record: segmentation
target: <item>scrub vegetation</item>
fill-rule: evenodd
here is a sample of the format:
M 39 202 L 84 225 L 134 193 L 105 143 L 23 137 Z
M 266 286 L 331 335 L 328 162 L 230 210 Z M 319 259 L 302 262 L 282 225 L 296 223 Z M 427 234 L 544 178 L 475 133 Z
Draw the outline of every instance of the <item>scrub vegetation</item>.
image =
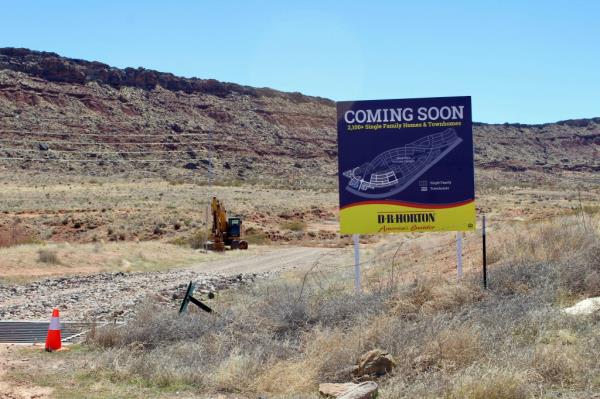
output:
M 430 273 L 409 281 L 392 278 L 392 272 L 400 273 L 403 266 L 391 258 L 367 272 L 364 293 L 355 296 L 350 280 L 333 272 L 314 268 L 307 274 L 290 274 L 238 291 L 229 292 L 219 303 L 218 313 L 214 315 L 195 312 L 179 317 L 175 310 L 148 304 L 129 325 L 96 329 L 79 350 L 59 355 L 59 359 L 71 367 L 39 373 L 36 383 L 52 385 L 62 397 L 77 397 L 77 389 L 84 385 L 91 389 L 94 397 L 168 397 L 170 392 L 179 391 L 189 395 L 239 397 L 315 397 L 320 382 L 346 382 L 350 380 L 349 370 L 361 354 L 373 348 L 384 348 L 394 356 L 397 366 L 391 374 L 379 381 L 381 398 L 505 398 L 588 397 L 600 390 L 598 347 L 600 319 L 597 315 L 573 316 L 564 314 L 561 309 L 585 298 L 600 295 L 600 259 L 599 218 L 589 218 L 585 226 L 577 215 L 541 223 L 522 224 L 493 249 L 503 257 L 490 266 L 488 291 L 481 288 L 479 275 L 467 275 L 458 283 L 454 276 Z M 140 388 L 134 393 L 129 389 L 133 385 Z M 65 381 L 79 381 L 74 386 Z

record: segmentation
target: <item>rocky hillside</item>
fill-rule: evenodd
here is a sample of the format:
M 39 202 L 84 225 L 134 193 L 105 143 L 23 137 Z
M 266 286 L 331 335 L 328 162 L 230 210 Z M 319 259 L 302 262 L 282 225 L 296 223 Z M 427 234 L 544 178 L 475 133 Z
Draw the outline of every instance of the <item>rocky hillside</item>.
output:
M 189 79 L 142 68 L 117 69 L 102 63 L 65 58 L 53 53 L 31 51 L 26 49 L 0 48 L 0 158 L 0 168 L 37 172 L 100 175 L 121 174 L 139 176 L 158 173 L 165 176 L 206 180 L 212 162 L 215 179 L 227 183 L 245 181 L 309 187 L 323 187 L 335 184 L 336 158 L 335 107 L 331 100 L 268 89 L 260 89 L 208 79 Z M 519 175 L 526 171 L 559 174 L 572 171 L 591 173 L 600 171 L 600 118 L 539 125 L 499 125 L 475 124 L 476 159 L 480 171 L 500 171 Z

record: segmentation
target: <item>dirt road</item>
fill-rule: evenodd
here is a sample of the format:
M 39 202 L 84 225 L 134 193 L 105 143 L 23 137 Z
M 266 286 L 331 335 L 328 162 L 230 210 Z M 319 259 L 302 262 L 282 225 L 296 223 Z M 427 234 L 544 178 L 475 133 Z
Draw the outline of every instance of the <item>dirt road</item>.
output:
M 315 261 L 326 262 L 331 262 L 339 258 L 339 255 L 345 252 L 351 254 L 350 250 L 312 247 L 296 247 L 270 246 L 261 248 L 245 253 L 240 253 L 240 256 L 226 258 L 221 260 L 203 263 L 191 268 L 192 270 L 204 273 L 221 273 L 225 274 L 246 273 L 258 273 L 297 269 L 301 270 L 312 265 Z

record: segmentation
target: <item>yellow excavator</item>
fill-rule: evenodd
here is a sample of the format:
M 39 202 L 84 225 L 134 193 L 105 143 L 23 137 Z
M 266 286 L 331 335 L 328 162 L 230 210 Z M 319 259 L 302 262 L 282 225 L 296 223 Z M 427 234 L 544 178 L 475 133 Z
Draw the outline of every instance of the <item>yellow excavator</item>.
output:
M 210 240 L 206 242 L 205 249 L 216 251 L 224 251 L 228 247 L 231 249 L 239 249 L 243 250 L 248 249 L 248 242 L 242 239 L 242 219 L 238 217 L 233 217 L 227 218 L 227 213 L 221 201 L 214 197 L 211 202 L 211 208 L 213 221 Z

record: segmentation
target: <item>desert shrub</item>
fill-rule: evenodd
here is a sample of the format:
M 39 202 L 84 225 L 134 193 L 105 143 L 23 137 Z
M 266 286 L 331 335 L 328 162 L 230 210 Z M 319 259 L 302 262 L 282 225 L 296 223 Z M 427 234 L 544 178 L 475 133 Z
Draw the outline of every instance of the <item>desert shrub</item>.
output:
M 219 389 L 228 392 L 234 392 L 239 391 L 239 386 L 252 386 L 256 375 L 260 366 L 256 360 L 256 359 L 251 356 L 242 354 L 232 353 L 221 362 L 214 373 L 215 385 L 219 387 Z
M 539 223 L 530 223 L 515 227 L 510 231 L 505 233 L 499 244 L 492 247 L 489 254 L 490 263 L 497 261 L 502 261 L 506 263 L 534 261 L 558 261 L 584 250 L 598 240 L 597 233 L 583 224 L 580 218 L 572 216 Z
M 573 295 L 600 296 L 600 239 L 597 242 L 575 256 L 572 257 L 560 271 L 561 284 L 563 288 Z
M 132 344 L 146 348 L 152 348 L 166 343 L 192 340 L 207 334 L 216 329 L 218 321 L 215 317 L 202 318 L 191 315 L 179 316 L 175 311 L 165 311 L 154 305 L 150 304 L 142 307 L 135 318 L 127 324 L 126 329 L 116 324 L 95 330 L 95 335 L 87 337 L 90 343 L 106 347 L 123 347 Z
M 300 220 L 289 220 L 285 221 L 280 224 L 280 228 L 284 230 L 289 230 L 297 232 L 305 231 L 307 227 L 307 225 L 304 221 Z
M 203 249 L 204 245 L 211 235 L 210 230 L 206 229 L 198 229 L 190 235 L 187 239 L 188 245 L 193 249 Z
M 532 262 L 516 262 L 489 270 L 489 288 L 503 295 L 511 295 L 531 293 L 547 301 L 562 302 L 560 297 L 574 298 L 589 297 L 600 295 L 600 241 L 596 244 L 589 244 L 584 248 L 579 248 L 569 254 L 572 256 L 560 261 Z
M 461 377 L 446 397 L 449 399 L 525 399 L 530 397 L 530 390 L 526 384 L 524 376 L 517 371 L 493 367 L 488 368 L 484 368 L 480 371 L 467 374 Z
M 316 328 L 304 337 L 306 344 L 306 357 L 316 371 L 318 377 L 321 381 L 338 382 L 347 382 L 350 378 L 352 369 L 361 355 L 367 351 L 376 347 L 367 340 L 361 339 L 361 330 L 359 326 L 366 327 L 367 321 L 362 321 L 357 321 L 353 329 L 327 328 Z
M 434 275 L 415 279 L 412 283 L 400 287 L 398 292 L 392 302 L 392 313 L 404 317 L 411 317 L 420 312 L 428 313 L 432 313 L 445 310 L 451 310 L 461 306 L 475 302 L 481 299 L 482 295 L 482 291 L 477 282 L 471 279 L 465 279 L 459 285 L 440 275 Z
M 250 384 L 265 363 L 274 363 L 283 357 L 289 358 L 297 352 L 284 341 L 274 340 L 270 332 L 256 324 L 249 324 L 253 318 L 232 319 L 231 314 L 224 314 L 220 317 L 204 314 L 188 314 L 180 316 L 173 310 L 166 311 L 153 306 L 146 306 L 135 320 L 123 327 L 113 326 L 97 329 L 93 336 L 88 336 L 88 345 L 105 349 L 96 358 L 95 362 L 99 367 L 112 369 L 119 378 L 142 378 L 150 386 L 176 386 L 182 384 L 207 387 L 215 390 L 233 392 L 252 389 Z M 119 368 L 114 368 L 114 364 L 119 364 Z
M 43 263 L 52 264 L 60 264 L 60 260 L 59 260 L 57 252 L 53 250 L 44 249 L 40 249 L 38 252 L 38 261 Z
M 573 384 L 586 366 L 585 362 L 576 346 L 557 343 L 539 345 L 535 351 L 532 361 L 532 366 L 544 381 L 552 385 L 563 386 Z
M 12 246 L 35 243 L 36 241 L 27 231 L 27 230 L 17 223 L 15 223 L 8 226 L 0 226 L 0 248 L 12 247 Z
M 463 326 L 456 328 L 448 328 L 441 331 L 431 340 L 426 343 L 423 353 L 424 360 L 444 369 L 458 369 L 466 367 L 483 356 L 483 350 L 479 332 L 472 328 Z
M 291 397 L 306 397 L 297 395 L 301 392 L 316 392 L 316 388 L 320 382 L 326 381 L 331 382 L 349 382 L 352 366 L 365 348 L 357 334 L 346 334 L 338 329 L 326 329 L 316 328 L 303 337 L 302 344 L 304 349 L 302 355 L 281 360 L 258 375 L 255 384 L 257 392 L 268 392 Z
M 341 341 L 339 328 L 346 329 L 351 328 L 352 321 L 383 311 L 383 294 L 368 294 L 357 296 L 350 293 L 321 293 L 320 288 L 270 283 L 237 293 L 236 301 L 216 316 L 201 313 L 179 316 L 174 309 L 165 310 L 154 306 L 144 307 L 133 320 L 123 327 L 113 326 L 98 329 L 88 337 L 88 344 L 97 348 L 104 348 L 105 360 L 109 365 L 118 358 L 121 375 L 140 376 L 150 381 L 172 384 L 179 383 L 208 385 L 218 390 L 235 391 L 252 389 L 261 390 L 278 385 L 276 392 L 289 393 L 315 383 L 320 374 L 333 378 L 340 377 L 339 362 L 342 358 L 346 366 L 351 366 L 360 353 L 357 345 L 351 350 L 347 349 L 353 340 Z M 179 370 L 187 370 L 193 366 L 197 367 L 193 373 L 183 375 Z M 334 346 L 344 351 L 328 353 L 325 349 Z M 189 345 L 185 353 L 179 349 L 185 342 Z M 280 384 L 285 375 L 290 384 Z M 265 369 L 262 364 L 277 365 Z M 188 363 L 192 352 L 195 360 Z M 127 366 L 123 366 L 123 359 L 127 359 Z
M 262 245 L 267 244 L 271 241 L 265 232 L 256 228 L 250 227 L 245 230 L 244 238 L 249 244 L 258 245 Z
M 253 289 L 248 293 L 254 306 L 259 306 L 260 314 L 254 316 L 260 318 L 264 326 L 268 328 L 280 337 L 291 338 L 297 338 L 303 333 L 316 326 L 323 328 L 329 328 L 352 325 L 356 320 L 383 312 L 389 293 L 385 292 L 368 292 L 358 295 L 339 287 L 330 287 L 316 286 L 305 282 L 291 283 L 276 282 L 266 282 Z
M 177 237 L 170 240 L 169 243 L 175 245 L 185 247 L 189 246 L 189 241 L 187 237 L 181 236 L 179 237 Z
M 489 273 L 488 282 L 489 280 L 489 287 L 495 291 L 504 295 L 520 294 L 524 294 L 534 289 L 542 289 L 555 288 L 558 280 L 558 270 L 552 262 L 515 262 L 499 268 L 493 268 Z

